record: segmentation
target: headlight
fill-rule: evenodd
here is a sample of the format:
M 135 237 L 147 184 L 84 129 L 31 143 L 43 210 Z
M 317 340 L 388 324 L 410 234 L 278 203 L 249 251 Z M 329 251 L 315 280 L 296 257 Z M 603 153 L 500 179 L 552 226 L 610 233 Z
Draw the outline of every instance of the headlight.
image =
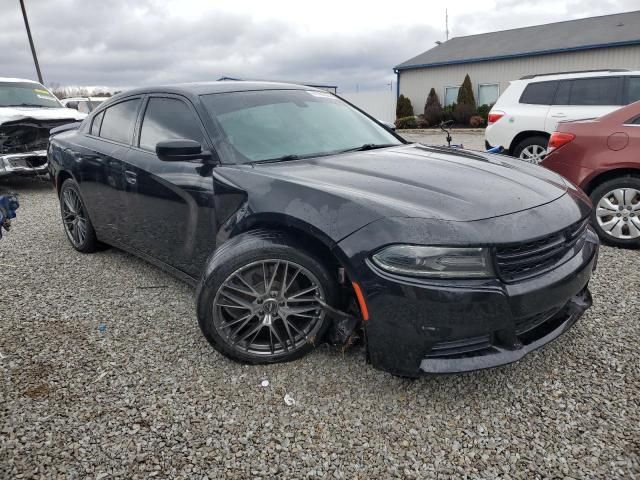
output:
M 380 268 L 388 272 L 401 275 L 438 278 L 485 278 L 494 276 L 490 254 L 486 248 L 467 248 L 406 245 L 393 245 L 383 249 L 372 256 L 373 262 Z

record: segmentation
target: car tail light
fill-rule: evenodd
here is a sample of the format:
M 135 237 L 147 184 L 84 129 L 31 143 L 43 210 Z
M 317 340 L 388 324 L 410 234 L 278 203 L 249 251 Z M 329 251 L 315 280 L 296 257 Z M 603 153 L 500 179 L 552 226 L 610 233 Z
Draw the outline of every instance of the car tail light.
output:
M 496 122 L 505 115 L 505 113 L 500 111 L 493 111 L 488 114 L 488 125 L 490 125 Z
M 571 133 L 563 132 L 553 132 L 549 140 L 547 150 L 547 154 L 565 145 L 575 139 L 575 135 Z

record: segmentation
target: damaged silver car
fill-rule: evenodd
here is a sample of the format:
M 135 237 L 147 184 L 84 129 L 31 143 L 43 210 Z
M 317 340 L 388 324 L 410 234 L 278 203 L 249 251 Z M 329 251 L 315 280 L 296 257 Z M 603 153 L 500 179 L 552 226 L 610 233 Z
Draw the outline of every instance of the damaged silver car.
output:
M 64 107 L 56 97 L 45 87 L 39 83 L 30 80 L 0 77 L 0 178 L 15 175 L 25 175 L 30 176 L 47 174 L 47 160 L 46 156 L 50 129 L 82 120 L 86 114 Z

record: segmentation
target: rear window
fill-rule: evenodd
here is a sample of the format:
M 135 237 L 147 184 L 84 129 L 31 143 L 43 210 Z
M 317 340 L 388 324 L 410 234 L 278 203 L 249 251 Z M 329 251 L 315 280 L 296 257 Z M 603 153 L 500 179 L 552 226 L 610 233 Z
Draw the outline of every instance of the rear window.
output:
M 621 77 L 602 77 L 600 78 L 594 78 L 576 79 L 571 82 L 570 105 L 588 105 L 592 106 L 603 105 L 617 105 L 620 103 L 618 99 Z
M 530 104 L 551 105 L 558 83 L 558 81 L 548 81 L 546 82 L 541 82 L 531 83 L 527 85 L 520 98 L 519 103 Z
M 640 77 L 629 77 L 627 87 L 627 103 L 633 103 L 640 100 Z
M 100 137 L 122 143 L 128 144 L 131 142 L 139 105 L 141 100 L 139 99 L 128 100 L 117 104 L 105 110 L 100 130 Z

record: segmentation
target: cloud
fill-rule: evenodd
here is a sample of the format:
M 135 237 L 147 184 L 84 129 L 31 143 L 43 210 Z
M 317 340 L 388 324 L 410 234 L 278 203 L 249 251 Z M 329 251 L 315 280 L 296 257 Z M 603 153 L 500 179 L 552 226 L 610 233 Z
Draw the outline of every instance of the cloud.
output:
M 285 13 L 279 16 L 256 16 L 245 8 L 241 13 L 183 0 L 185 15 L 175 14 L 176 5 L 157 0 L 102 0 L 97 2 L 82 0 L 31 0 L 26 4 L 45 83 L 65 85 L 103 85 L 122 88 L 142 85 L 211 80 L 224 76 L 254 79 L 294 80 L 336 84 L 343 91 L 388 88 L 389 82 L 395 80 L 392 67 L 433 46 L 435 41 L 443 38 L 442 26 L 435 27 L 417 19 L 407 18 L 403 25 L 396 19 L 387 24 L 381 9 L 379 22 L 371 26 L 355 15 L 352 28 L 308 30 L 303 24 Z M 451 19 L 452 30 L 456 36 L 567 18 L 567 14 L 556 7 L 526 6 L 516 0 L 497 0 L 496 8 L 483 15 L 462 14 Z M 35 78 L 35 73 L 21 14 L 16 2 L 15 8 L 3 9 L 3 27 L 0 31 L 0 70 L 4 76 Z M 588 0 L 567 5 L 585 17 L 587 10 L 597 13 L 622 8 L 633 1 L 610 2 Z M 317 15 L 316 24 L 330 23 L 333 13 L 316 5 L 304 13 L 308 16 Z

